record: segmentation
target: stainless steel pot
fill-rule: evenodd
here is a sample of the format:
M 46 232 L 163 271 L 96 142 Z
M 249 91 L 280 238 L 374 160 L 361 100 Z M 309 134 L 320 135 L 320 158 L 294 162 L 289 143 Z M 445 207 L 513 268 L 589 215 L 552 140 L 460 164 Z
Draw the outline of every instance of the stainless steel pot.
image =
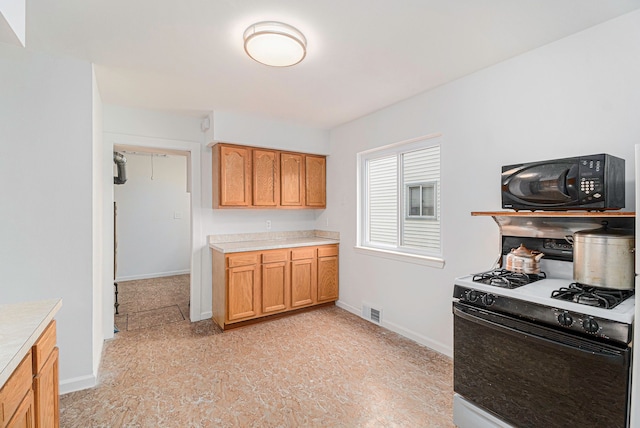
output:
M 635 239 L 632 232 L 624 229 L 610 229 L 605 225 L 601 228 L 590 230 L 577 231 L 566 239 L 573 244 L 573 275 L 576 282 L 586 285 L 610 289 L 627 290 L 634 288 L 635 266 Z

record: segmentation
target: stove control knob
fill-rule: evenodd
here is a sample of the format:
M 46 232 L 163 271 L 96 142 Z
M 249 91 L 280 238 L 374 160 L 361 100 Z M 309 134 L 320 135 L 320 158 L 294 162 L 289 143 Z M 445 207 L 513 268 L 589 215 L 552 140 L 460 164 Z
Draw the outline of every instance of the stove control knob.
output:
M 558 315 L 557 319 L 560 325 L 568 327 L 572 325 L 573 324 L 573 320 L 572 316 L 568 313 L 567 312 L 563 312 Z
M 474 290 L 470 290 L 465 293 L 466 297 L 466 299 L 470 302 L 474 302 L 478 300 L 479 295 L 477 291 Z
M 493 305 L 495 302 L 495 296 L 491 294 L 488 293 L 488 294 L 483 295 L 481 300 L 484 305 L 489 306 Z
M 585 331 L 593 334 L 598 332 L 600 328 L 597 322 L 597 321 L 592 318 L 588 318 L 584 320 L 583 319 L 582 325 Z

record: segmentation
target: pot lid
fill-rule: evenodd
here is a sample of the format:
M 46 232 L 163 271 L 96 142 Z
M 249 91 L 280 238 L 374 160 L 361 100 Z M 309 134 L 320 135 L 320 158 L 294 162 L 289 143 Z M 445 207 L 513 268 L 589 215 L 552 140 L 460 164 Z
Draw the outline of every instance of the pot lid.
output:
M 609 228 L 605 226 L 600 228 L 588 230 L 584 230 L 578 231 L 574 233 L 574 238 L 595 238 L 618 239 L 626 239 L 624 240 L 634 239 L 635 237 L 632 231 L 625 229 L 621 229 Z

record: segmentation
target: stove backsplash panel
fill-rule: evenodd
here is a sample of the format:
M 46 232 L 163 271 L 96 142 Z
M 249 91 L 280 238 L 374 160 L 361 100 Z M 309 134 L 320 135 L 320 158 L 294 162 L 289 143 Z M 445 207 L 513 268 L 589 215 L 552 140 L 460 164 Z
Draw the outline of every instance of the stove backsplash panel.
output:
M 509 254 L 512 249 L 518 248 L 521 244 L 530 250 L 534 250 L 544 253 L 544 258 L 547 259 L 571 262 L 573 261 L 573 245 L 563 238 L 562 239 L 552 238 L 520 237 L 522 236 L 506 236 L 502 235 L 502 249 L 501 253 L 503 256 Z

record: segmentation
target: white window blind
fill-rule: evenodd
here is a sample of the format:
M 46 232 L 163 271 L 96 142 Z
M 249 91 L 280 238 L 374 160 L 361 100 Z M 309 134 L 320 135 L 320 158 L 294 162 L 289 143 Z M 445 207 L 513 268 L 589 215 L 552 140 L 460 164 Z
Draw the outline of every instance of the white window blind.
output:
M 389 156 L 371 160 L 368 165 L 369 197 L 369 241 L 374 243 L 397 246 L 398 226 L 397 222 L 398 210 L 397 179 L 397 160 L 396 156 Z

